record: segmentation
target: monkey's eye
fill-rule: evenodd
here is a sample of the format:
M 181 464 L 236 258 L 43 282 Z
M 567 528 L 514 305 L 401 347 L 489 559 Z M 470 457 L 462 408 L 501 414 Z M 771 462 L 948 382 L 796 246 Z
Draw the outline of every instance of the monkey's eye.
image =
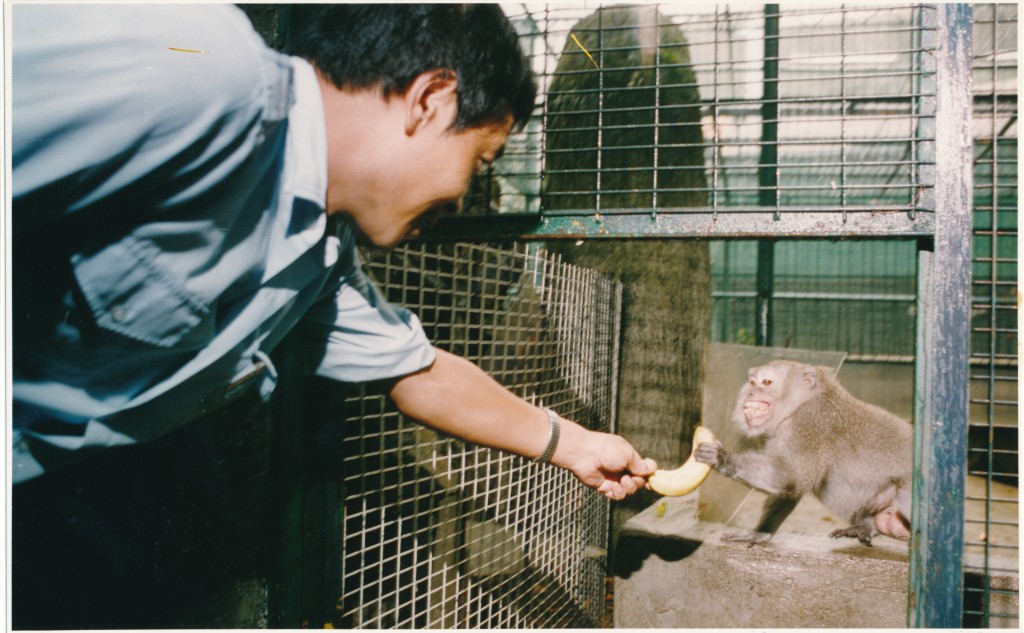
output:
M 768 386 L 771 385 L 772 381 L 769 379 L 765 379 L 761 381 L 764 386 Z

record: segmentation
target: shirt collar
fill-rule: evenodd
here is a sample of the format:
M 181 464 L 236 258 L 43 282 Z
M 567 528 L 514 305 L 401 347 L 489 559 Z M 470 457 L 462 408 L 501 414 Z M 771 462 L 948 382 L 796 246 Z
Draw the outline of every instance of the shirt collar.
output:
M 327 151 L 326 124 L 320 90 L 313 67 L 304 60 L 292 57 L 291 61 L 294 69 L 292 80 L 294 99 L 289 112 L 282 181 L 282 195 L 278 200 L 279 207 L 275 216 L 275 246 L 270 250 L 263 276 L 264 281 L 273 277 L 323 240 L 327 223 L 327 215 L 325 211 L 327 174 Z
M 289 114 L 289 136 L 290 154 L 294 160 L 289 173 L 289 187 L 293 195 L 315 202 L 322 207 L 325 203 L 327 190 L 327 144 L 325 115 L 319 86 L 313 66 L 304 59 L 292 56 L 291 60 L 294 70 L 293 80 L 295 98 Z

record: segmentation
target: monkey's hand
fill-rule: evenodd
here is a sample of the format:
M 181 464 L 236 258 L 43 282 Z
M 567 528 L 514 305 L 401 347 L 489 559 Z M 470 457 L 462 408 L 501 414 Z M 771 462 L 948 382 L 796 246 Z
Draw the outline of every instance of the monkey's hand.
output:
M 738 533 L 729 533 L 722 536 L 723 541 L 742 543 L 747 543 L 749 547 L 767 542 L 772 538 L 773 534 L 768 532 L 740 532 Z
M 721 471 L 726 468 L 729 462 L 730 456 L 719 440 L 715 440 L 713 443 L 705 442 L 699 444 L 693 454 L 694 458 L 699 462 L 706 464 L 710 466 L 717 471 Z

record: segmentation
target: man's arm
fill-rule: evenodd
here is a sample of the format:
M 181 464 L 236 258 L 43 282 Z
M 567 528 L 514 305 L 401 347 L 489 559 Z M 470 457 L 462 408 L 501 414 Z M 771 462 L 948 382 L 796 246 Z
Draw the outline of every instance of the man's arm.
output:
M 399 379 L 392 386 L 390 395 L 403 413 L 431 427 L 473 443 L 533 458 L 539 456 L 546 448 L 550 431 L 548 416 L 544 411 L 511 393 L 469 361 L 441 350 L 436 350 L 436 360 L 428 367 Z M 612 499 L 621 499 L 643 487 L 656 466 L 653 460 L 642 458 L 630 444 L 620 436 L 588 430 L 573 422 L 562 419 L 561 435 L 551 463 L 571 471 L 580 481 Z

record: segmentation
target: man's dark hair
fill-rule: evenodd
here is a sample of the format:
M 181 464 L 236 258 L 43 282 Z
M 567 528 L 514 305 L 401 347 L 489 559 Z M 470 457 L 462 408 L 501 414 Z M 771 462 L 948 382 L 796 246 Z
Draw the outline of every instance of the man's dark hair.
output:
M 454 70 L 458 81 L 458 113 L 453 127 L 459 130 L 490 123 L 502 123 L 509 114 L 513 117 L 514 127 L 522 127 L 533 110 L 537 87 L 527 59 L 519 45 L 518 35 L 497 4 L 375 4 L 297 5 L 293 14 L 291 52 L 310 61 L 339 88 L 382 87 L 385 96 L 404 93 L 414 79 L 422 73 L 439 69 Z

